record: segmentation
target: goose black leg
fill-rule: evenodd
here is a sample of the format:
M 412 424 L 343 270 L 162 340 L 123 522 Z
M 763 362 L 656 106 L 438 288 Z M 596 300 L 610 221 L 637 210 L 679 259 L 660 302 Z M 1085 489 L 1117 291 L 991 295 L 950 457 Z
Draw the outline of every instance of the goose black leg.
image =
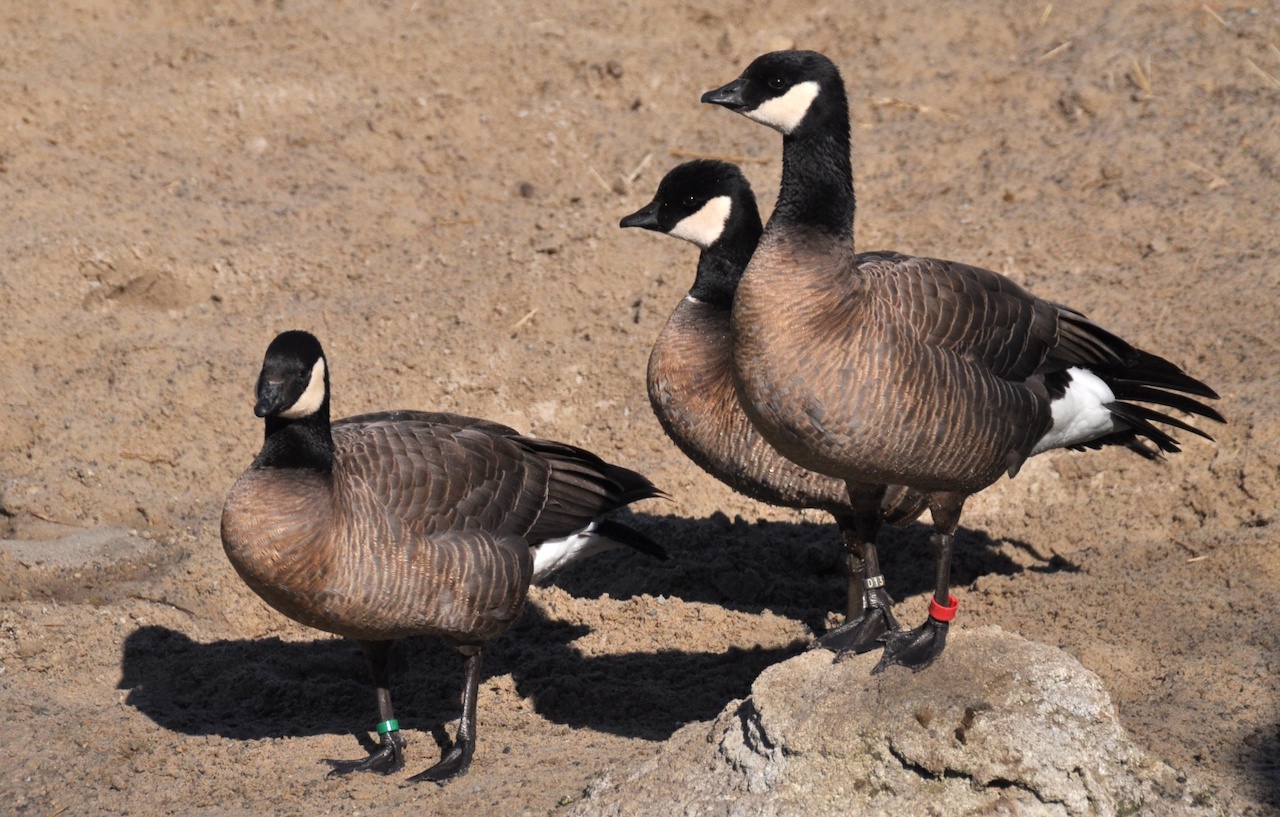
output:
M 865 587 L 864 583 L 866 576 L 866 561 L 864 553 L 846 550 L 845 557 L 845 570 L 847 582 L 847 599 L 846 622 L 858 619 L 866 608 Z
M 366 758 L 358 760 L 342 760 L 326 759 L 327 763 L 332 767 L 329 776 L 345 775 L 356 771 L 373 771 L 385 774 L 393 773 L 403 768 L 405 740 L 400 734 L 393 713 L 389 688 L 388 656 L 393 641 L 367 641 L 357 641 L 364 653 L 376 691 L 380 722 L 380 747 Z
M 849 609 L 851 616 L 846 622 L 815 640 L 810 648 L 826 648 L 837 653 L 837 660 L 844 656 L 863 653 L 883 646 L 884 635 L 898 630 L 900 626 L 891 610 L 893 601 L 884 588 L 884 579 L 879 567 L 875 544 L 865 544 L 861 549 L 863 558 L 850 557 L 863 565 L 856 575 L 857 587 L 851 576 Z
M 460 648 L 464 656 L 464 671 L 463 710 L 454 744 L 437 764 L 420 773 L 409 778 L 408 782 L 416 783 L 426 781 L 435 782 L 442 785 L 466 772 L 470 764 L 475 748 L 476 718 L 476 702 L 480 677 L 482 655 L 479 647 Z
M 913 630 L 890 633 L 885 639 L 885 650 L 880 661 L 871 672 L 879 673 L 889 666 L 896 664 L 908 667 L 917 672 L 929 666 L 944 650 L 950 620 L 954 617 L 957 603 L 949 593 L 950 579 L 950 565 L 955 531 L 967 495 L 950 493 L 937 493 L 930 496 L 930 507 L 936 531 L 931 538 L 936 557 L 935 587 L 930 606 L 930 614 L 923 625 Z
M 847 618 L 845 623 L 816 639 L 810 647 L 829 649 L 837 653 L 837 660 L 844 656 L 863 653 L 882 646 L 884 634 L 898 630 L 899 626 L 891 611 L 893 601 L 884 589 L 884 579 L 880 569 L 875 539 L 880 525 L 879 514 L 880 491 L 869 491 L 860 486 L 850 488 L 850 496 L 859 514 L 836 516 L 846 547 L 846 568 L 848 576 Z

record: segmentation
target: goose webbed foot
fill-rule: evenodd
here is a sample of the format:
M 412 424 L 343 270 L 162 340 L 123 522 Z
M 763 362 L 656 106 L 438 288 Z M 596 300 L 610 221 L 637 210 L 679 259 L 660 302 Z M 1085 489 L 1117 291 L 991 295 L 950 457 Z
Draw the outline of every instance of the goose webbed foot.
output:
M 353 772 L 375 772 L 386 775 L 400 771 L 404 766 L 404 749 L 407 743 L 397 730 L 381 735 L 379 748 L 365 758 L 357 760 L 346 760 L 328 759 L 324 760 L 332 767 L 328 777 L 344 776 Z
M 944 607 L 931 599 L 930 614 L 923 625 L 913 630 L 893 632 L 884 637 L 885 649 L 880 661 L 872 671 L 874 675 L 893 665 L 901 665 L 918 672 L 930 666 L 944 651 L 950 621 L 954 616 L 958 604 L 952 595 L 950 607 Z
M 886 634 L 892 634 L 900 629 L 900 625 L 891 612 L 892 600 L 881 587 L 868 590 L 864 598 L 863 611 L 861 615 L 848 621 L 813 641 L 809 648 L 829 649 L 837 654 L 837 662 L 847 656 L 864 653 L 883 646 Z
M 438 763 L 422 772 L 407 779 L 407 783 L 432 782 L 443 785 L 465 773 L 469 767 L 474 751 L 474 744 L 459 741 L 450 749 Z

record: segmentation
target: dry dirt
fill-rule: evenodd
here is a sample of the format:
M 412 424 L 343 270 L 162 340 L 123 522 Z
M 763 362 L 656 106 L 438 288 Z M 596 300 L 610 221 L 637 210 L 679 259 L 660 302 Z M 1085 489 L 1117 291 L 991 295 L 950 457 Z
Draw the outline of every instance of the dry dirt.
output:
M 1153 465 L 1125 451 L 1046 454 L 970 502 L 955 560 L 962 629 L 989 622 L 1067 649 L 1103 678 L 1135 740 L 1199 781 L 1225 814 L 1275 814 L 1280 803 L 1277 501 L 1280 496 L 1280 228 L 1280 3 L 1078 2 L 639 3 L 380 2 L 73 0 L 0 5 L 0 537 L 22 543 L 0 550 L 0 811 L 22 814 L 349 814 L 412 809 L 451 814 L 548 814 L 575 800 L 599 773 L 645 758 L 682 723 L 712 718 L 765 667 L 795 653 L 842 605 L 836 533 L 823 515 L 774 510 L 734 495 L 681 457 L 648 411 L 643 372 L 651 342 L 693 276 L 694 247 L 617 227 L 684 152 L 740 157 L 767 209 L 776 189 L 781 147 L 775 133 L 696 100 L 765 50 L 796 45 L 832 55 L 850 83 L 861 247 L 943 256 L 991 267 L 1076 308 L 1214 384 L 1230 421 L 1212 445 L 1184 434 L 1185 452 Z M 376 714 L 357 648 L 284 620 L 244 588 L 223 556 L 217 526 L 223 494 L 261 442 L 251 391 L 267 341 L 286 327 L 314 330 L 330 352 L 336 416 L 392 407 L 475 414 L 586 447 L 647 474 L 673 497 L 637 506 L 634 521 L 669 548 L 668 563 L 609 553 L 536 590 L 520 624 L 491 645 L 479 701 L 479 747 L 471 773 L 445 788 L 371 776 L 327 780 L 321 758 L 361 756 Z M 459 712 L 460 662 L 436 640 L 399 645 L 392 684 L 413 773 L 433 763 Z M 908 621 L 922 615 L 930 561 L 924 526 L 884 534 L 888 582 Z

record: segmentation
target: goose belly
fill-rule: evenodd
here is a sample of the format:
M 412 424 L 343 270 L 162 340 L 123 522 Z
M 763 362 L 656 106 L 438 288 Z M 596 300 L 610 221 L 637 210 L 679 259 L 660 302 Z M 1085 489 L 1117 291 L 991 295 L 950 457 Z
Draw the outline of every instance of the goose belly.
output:
M 439 635 L 460 642 L 480 642 L 500 633 L 517 618 L 525 600 L 532 575 L 532 557 L 526 541 L 516 536 L 499 536 L 483 531 L 451 531 L 427 536 L 371 536 L 359 532 L 339 544 L 340 559 L 335 560 L 324 588 L 316 597 L 304 623 L 338 634 L 365 639 L 392 639 L 415 635 Z

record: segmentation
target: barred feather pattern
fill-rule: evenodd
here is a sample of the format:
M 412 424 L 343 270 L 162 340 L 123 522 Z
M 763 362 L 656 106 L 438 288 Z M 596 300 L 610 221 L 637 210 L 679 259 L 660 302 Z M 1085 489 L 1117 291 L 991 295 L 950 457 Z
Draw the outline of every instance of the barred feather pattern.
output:
M 901 483 L 923 491 L 977 491 L 1020 462 L 1050 424 L 1049 406 L 1027 387 L 994 373 L 1031 374 L 1045 357 L 1045 339 L 1054 336 L 1048 320 L 1018 292 L 1002 287 L 1002 279 L 960 272 L 939 276 L 939 268 L 901 261 L 899 256 L 871 254 L 861 266 L 846 242 L 823 231 L 788 225 L 785 229 L 767 230 L 740 286 L 734 308 L 735 370 L 749 415 L 778 449 L 804 466 L 854 482 Z M 1009 348 L 1010 328 L 1001 333 L 973 331 L 993 311 L 1006 326 L 1017 326 L 1025 340 Z

